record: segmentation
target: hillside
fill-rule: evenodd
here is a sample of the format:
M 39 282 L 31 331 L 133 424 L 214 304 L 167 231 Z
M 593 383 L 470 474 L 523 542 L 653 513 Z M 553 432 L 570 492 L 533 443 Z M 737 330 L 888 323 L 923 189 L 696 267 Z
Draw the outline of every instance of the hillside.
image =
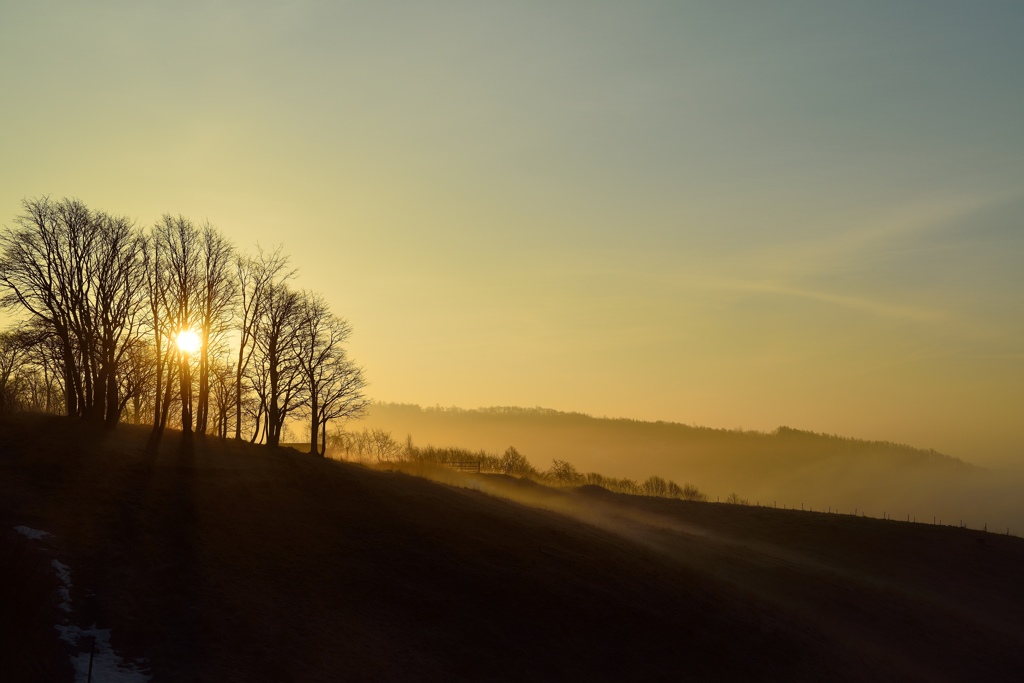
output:
M 529 680 L 1012 680 L 1024 667 L 1024 589 L 1019 580 L 1024 540 L 957 528 L 720 504 L 633 498 L 590 488 L 561 492 L 495 475 L 466 477 L 442 469 L 422 473 L 447 482 L 314 458 L 294 451 L 199 439 L 188 449 L 170 432 L 158 449 L 146 449 L 146 430 L 123 427 L 111 434 L 60 418 L 0 419 L 0 545 L 18 564 L 5 563 L 0 609 L 7 629 L 0 679 L 11 681 L 26 652 L 49 657 L 47 618 L 111 630 L 110 643 L 122 659 L 146 659 L 137 669 L 158 681 Z M 69 614 L 56 609 L 57 596 L 34 611 L 20 597 L 48 582 L 51 595 L 58 589 L 52 562 L 68 567 Z M 24 527 L 50 534 L 31 541 L 13 527 Z
M 1024 534 L 1024 477 L 1019 473 L 993 472 L 940 453 L 899 444 L 840 437 L 781 427 L 771 433 L 717 429 L 674 423 L 601 418 L 543 409 L 501 408 L 466 410 L 374 403 L 367 418 L 351 428 L 385 429 L 401 442 L 408 434 L 418 445 L 453 446 L 499 453 L 513 445 L 542 470 L 556 458 L 571 461 L 579 470 L 642 480 L 653 474 L 696 485 L 713 499 L 725 500 L 734 491 L 742 498 L 790 507 L 865 512 L 870 516 L 952 521 L 976 528 L 998 528 Z

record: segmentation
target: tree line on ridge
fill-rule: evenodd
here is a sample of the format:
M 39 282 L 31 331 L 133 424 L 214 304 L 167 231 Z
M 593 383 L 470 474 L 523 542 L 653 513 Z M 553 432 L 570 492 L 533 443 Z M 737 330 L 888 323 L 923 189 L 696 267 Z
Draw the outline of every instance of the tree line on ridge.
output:
M 364 372 L 345 353 L 352 327 L 319 294 L 295 287 L 296 272 L 280 249 L 243 254 L 212 225 L 168 214 L 144 229 L 128 218 L 92 209 L 77 199 L 25 199 L 22 214 L 0 232 L 0 305 L 15 315 L 15 325 L 0 334 L 0 411 L 30 410 L 61 413 L 112 426 L 121 421 L 151 424 L 156 439 L 169 427 L 180 427 L 186 436 L 196 433 L 278 445 L 288 419 L 303 418 L 308 425 L 311 452 L 322 454 L 329 423 L 362 415 L 366 408 Z

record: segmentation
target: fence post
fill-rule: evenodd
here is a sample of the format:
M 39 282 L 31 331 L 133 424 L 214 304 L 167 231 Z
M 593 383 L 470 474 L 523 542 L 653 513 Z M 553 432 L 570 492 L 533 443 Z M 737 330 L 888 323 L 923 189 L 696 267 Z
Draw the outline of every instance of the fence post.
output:
M 92 677 L 93 663 L 95 648 L 95 643 L 96 639 L 95 635 L 91 637 L 89 660 L 89 664 L 87 678 L 87 683 L 91 683 Z

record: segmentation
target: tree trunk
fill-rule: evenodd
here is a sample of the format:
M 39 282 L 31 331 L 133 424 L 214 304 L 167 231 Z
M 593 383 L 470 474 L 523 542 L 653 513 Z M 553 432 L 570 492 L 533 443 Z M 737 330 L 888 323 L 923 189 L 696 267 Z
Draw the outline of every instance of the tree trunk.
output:
M 311 411 L 310 448 L 309 453 L 315 456 L 319 454 L 318 446 L 319 424 L 319 409 L 317 393 L 314 390 L 311 394 Z
M 117 425 L 120 419 L 122 405 L 119 399 L 119 389 L 115 373 L 111 371 L 108 376 L 107 383 L 106 410 L 105 424 L 109 427 L 113 427 Z
M 235 411 L 235 440 L 242 440 L 241 430 L 242 420 L 242 362 L 244 349 L 240 349 L 239 354 L 239 360 L 236 373 L 235 386 L 235 398 L 236 402 Z
M 193 429 L 191 370 L 189 363 L 188 357 L 185 353 L 181 354 L 180 367 L 181 400 L 182 410 L 181 418 L 183 435 L 187 437 L 192 435 Z
M 163 361 L 161 357 L 161 342 L 160 335 L 156 333 L 155 354 L 155 383 L 154 400 L 153 423 L 154 427 L 160 426 L 161 419 L 161 394 L 163 375 Z
M 173 383 L 170 370 L 172 369 L 168 367 L 162 406 L 159 422 L 159 428 L 161 431 L 166 428 L 169 417 L 169 413 L 173 391 Z
M 77 369 L 69 338 L 66 334 L 61 334 L 60 339 L 62 347 L 64 379 L 65 379 L 65 399 L 67 414 L 69 416 L 77 416 L 79 409 L 79 379 L 77 376 Z
M 254 443 L 257 441 L 260 431 L 261 422 L 262 416 L 262 412 L 257 414 L 255 424 L 254 430 L 250 439 L 249 438 L 249 443 Z
M 165 370 L 165 386 L 162 406 L 160 415 L 159 426 L 160 431 L 166 428 L 173 392 L 173 355 L 169 354 L 166 357 Z
M 201 434 L 206 434 L 208 424 L 209 369 L 208 352 L 209 337 L 208 330 L 203 329 L 203 337 L 202 346 L 200 350 L 199 389 L 196 416 L 196 431 Z
M 86 419 L 93 419 L 96 403 L 96 392 L 95 379 L 90 355 L 90 351 L 83 343 L 82 354 L 82 363 L 81 372 L 84 395 L 79 407 L 80 416 Z
M 44 384 L 46 389 L 45 400 L 45 405 L 44 412 L 48 414 L 50 413 L 52 408 L 51 401 L 51 384 L 49 374 L 48 363 L 44 362 L 42 366 L 44 380 Z
M 279 418 L 278 389 L 279 372 L 277 364 L 277 358 L 276 349 L 272 346 L 269 353 L 268 363 L 269 377 L 269 400 L 267 408 L 267 417 L 266 421 L 267 431 L 267 445 L 274 446 L 278 446 L 279 442 L 279 435 L 278 422 Z
M 68 416 L 76 416 L 78 409 L 76 387 L 72 367 L 66 364 L 64 370 L 65 397 L 66 411 Z

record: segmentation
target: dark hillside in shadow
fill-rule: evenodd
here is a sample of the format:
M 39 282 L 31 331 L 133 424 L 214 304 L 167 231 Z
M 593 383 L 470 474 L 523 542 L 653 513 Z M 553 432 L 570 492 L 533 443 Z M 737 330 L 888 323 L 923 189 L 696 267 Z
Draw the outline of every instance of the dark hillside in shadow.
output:
M 73 620 L 112 629 L 112 645 L 126 657 L 148 658 L 154 681 L 515 680 L 916 680 L 1010 679 L 1024 667 L 1021 588 L 1016 576 L 1024 561 L 1024 541 L 963 530 L 732 506 L 631 498 L 588 489 L 567 493 L 496 477 L 467 477 L 446 485 L 398 472 L 382 472 L 298 453 L 200 438 L 187 450 L 171 432 L 156 452 L 146 451 L 146 429 L 92 430 L 75 421 L 53 417 L 0 420 L 0 520 L 3 534 L 20 524 L 53 534 L 39 546 L 71 568 Z M 490 482 L 536 496 L 516 502 L 488 489 Z

